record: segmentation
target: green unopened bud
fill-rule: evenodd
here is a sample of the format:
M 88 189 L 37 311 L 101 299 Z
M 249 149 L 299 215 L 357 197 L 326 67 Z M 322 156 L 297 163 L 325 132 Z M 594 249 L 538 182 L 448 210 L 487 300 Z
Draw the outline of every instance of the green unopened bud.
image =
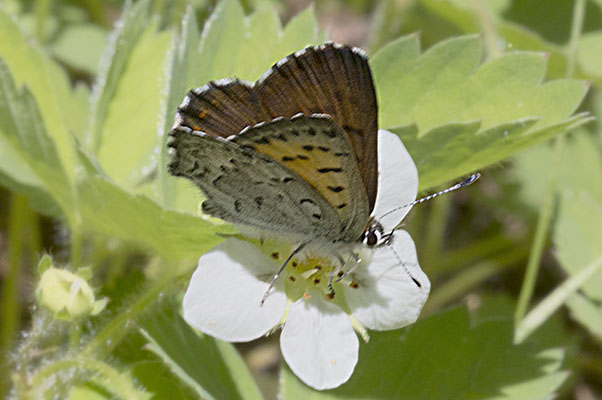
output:
M 40 304 L 53 312 L 56 319 L 71 320 L 85 316 L 98 314 L 107 305 L 107 299 L 95 300 L 94 292 L 86 280 L 74 273 L 67 270 L 51 267 L 47 267 L 42 274 L 36 292 L 36 296 Z

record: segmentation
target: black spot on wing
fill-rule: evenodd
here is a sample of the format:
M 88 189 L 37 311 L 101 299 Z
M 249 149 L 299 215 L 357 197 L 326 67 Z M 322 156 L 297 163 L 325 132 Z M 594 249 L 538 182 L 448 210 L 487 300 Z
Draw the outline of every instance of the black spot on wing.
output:
M 339 173 L 343 171 L 343 169 L 338 167 L 332 167 L 330 168 L 322 168 L 318 169 L 318 172 L 321 173 L 328 173 L 330 172 Z
M 338 193 L 344 190 L 345 188 L 341 186 L 327 186 L 328 189 L 336 193 Z
M 346 132 L 354 134 L 360 136 L 364 135 L 363 134 L 362 130 L 348 125 L 343 125 L 342 127 Z
M 260 144 L 265 144 L 267 145 L 271 143 L 267 137 L 262 137 L 258 139 L 255 139 L 254 141 L 255 143 Z
M 326 129 L 323 131 L 326 136 L 330 138 L 335 138 L 336 136 L 336 131 L 333 129 Z

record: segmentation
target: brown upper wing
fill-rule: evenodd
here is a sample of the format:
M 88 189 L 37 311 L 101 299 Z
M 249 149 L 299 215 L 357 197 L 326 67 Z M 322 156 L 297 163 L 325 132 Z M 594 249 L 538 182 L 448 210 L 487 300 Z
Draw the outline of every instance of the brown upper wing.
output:
M 279 61 L 254 84 L 230 79 L 213 82 L 190 92 L 178 110 L 176 125 L 181 125 L 215 136 L 226 137 L 236 135 L 246 127 L 255 125 L 260 122 L 268 122 L 278 117 L 289 118 L 300 113 L 305 115 L 328 114 L 348 135 L 352 144 L 368 199 L 370 213 L 373 208 L 376 195 L 377 175 L 377 108 L 375 92 L 371 74 L 365 54 L 358 49 L 332 43 L 306 48 Z

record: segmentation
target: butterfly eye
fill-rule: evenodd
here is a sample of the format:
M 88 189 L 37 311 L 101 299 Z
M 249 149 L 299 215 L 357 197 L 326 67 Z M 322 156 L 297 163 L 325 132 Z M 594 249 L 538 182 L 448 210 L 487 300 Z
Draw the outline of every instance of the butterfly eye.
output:
M 378 241 L 377 233 L 375 232 L 370 232 L 367 236 L 367 242 L 368 246 L 374 246 Z
M 364 243 L 366 244 L 370 247 L 372 247 L 379 243 L 380 239 L 381 239 L 381 235 L 379 231 L 370 229 L 365 233 L 364 238 Z

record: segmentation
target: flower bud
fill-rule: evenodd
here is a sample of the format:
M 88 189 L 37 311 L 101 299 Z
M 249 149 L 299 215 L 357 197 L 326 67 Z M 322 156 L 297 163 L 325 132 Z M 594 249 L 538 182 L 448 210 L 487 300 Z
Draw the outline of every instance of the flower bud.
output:
M 39 303 L 54 313 L 56 319 L 71 320 L 90 315 L 95 315 L 104 309 L 107 303 L 107 299 L 95 300 L 94 292 L 86 280 L 79 275 L 67 270 L 53 267 L 49 256 L 44 256 L 39 264 L 41 275 L 36 292 L 36 296 Z

